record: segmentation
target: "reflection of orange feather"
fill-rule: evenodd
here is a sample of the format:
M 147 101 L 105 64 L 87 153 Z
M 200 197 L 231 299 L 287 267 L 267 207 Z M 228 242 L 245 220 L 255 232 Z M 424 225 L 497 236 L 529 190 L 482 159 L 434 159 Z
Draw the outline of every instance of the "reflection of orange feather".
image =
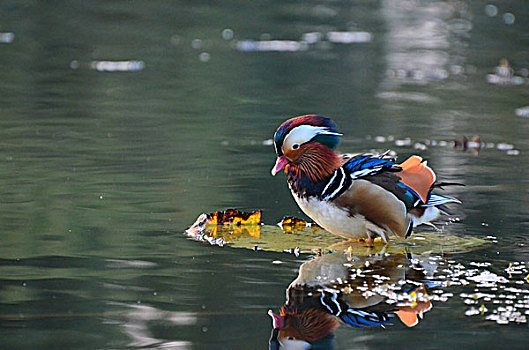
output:
M 432 185 L 436 181 L 436 176 L 433 170 L 427 166 L 427 162 L 418 156 L 412 156 L 399 165 L 403 170 L 397 174 L 402 180 L 402 182 L 414 190 L 420 197 L 423 202 L 426 203 L 428 194 Z
M 412 311 L 407 311 L 402 310 L 395 312 L 401 321 L 408 327 L 412 327 L 418 324 L 418 317 L 416 313 Z
M 414 291 L 410 294 L 413 298 L 413 303 L 409 305 L 398 306 L 399 311 L 395 312 L 401 321 L 408 327 L 412 327 L 418 324 L 420 318 L 422 319 L 424 313 L 432 309 L 433 306 L 430 300 L 419 300 L 417 296 L 428 296 L 427 292 L 424 286 L 421 286 Z

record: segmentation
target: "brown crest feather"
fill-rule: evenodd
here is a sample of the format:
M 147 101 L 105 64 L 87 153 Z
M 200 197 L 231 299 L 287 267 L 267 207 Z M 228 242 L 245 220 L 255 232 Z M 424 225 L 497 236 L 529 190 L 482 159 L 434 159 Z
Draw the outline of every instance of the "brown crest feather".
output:
M 305 144 L 299 149 L 296 157 L 293 162 L 298 169 L 303 172 L 314 182 L 318 182 L 329 176 L 338 168 L 343 165 L 343 159 L 337 155 L 334 151 L 319 143 L 315 142 L 311 142 L 306 144 Z

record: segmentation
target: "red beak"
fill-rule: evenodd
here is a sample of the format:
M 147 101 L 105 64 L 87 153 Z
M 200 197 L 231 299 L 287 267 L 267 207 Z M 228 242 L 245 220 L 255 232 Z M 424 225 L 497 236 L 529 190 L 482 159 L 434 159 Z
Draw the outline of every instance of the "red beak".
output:
M 275 164 L 271 171 L 271 174 L 274 176 L 287 165 L 288 165 L 289 162 L 287 158 L 283 156 L 279 156 L 277 159 Z
M 268 310 L 268 315 L 272 317 L 273 323 L 273 328 L 276 329 L 281 329 L 285 327 L 285 321 L 284 317 L 273 313 L 272 310 Z

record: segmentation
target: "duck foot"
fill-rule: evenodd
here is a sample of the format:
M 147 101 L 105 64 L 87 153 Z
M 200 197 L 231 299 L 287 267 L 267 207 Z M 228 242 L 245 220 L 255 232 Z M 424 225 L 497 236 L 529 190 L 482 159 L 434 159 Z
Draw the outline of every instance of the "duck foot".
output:
M 365 240 L 366 246 L 369 247 L 374 247 L 374 239 L 371 237 L 367 237 Z

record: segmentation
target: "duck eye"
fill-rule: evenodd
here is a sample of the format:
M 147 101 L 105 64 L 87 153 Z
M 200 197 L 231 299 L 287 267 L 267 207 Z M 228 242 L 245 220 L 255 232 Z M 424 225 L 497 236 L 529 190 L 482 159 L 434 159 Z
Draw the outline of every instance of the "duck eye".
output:
M 297 143 L 296 143 L 292 145 L 292 149 L 295 150 L 299 149 L 300 145 Z

